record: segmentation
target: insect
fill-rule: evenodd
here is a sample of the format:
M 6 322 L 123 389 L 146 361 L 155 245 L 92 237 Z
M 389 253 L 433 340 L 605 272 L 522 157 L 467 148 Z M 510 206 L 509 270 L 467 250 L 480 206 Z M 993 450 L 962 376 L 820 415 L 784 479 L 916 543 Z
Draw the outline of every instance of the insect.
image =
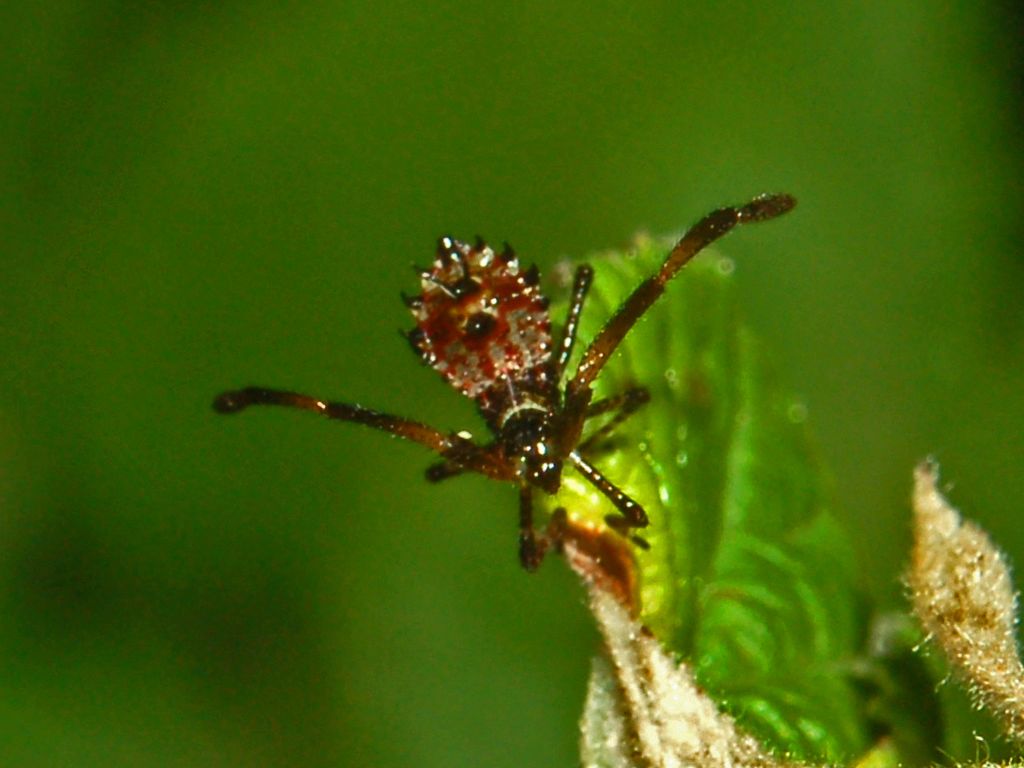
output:
M 254 405 L 288 406 L 318 413 L 329 418 L 359 423 L 423 445 L 440 458 L 425 471 L 427 479 L 435 483 L 470 471 L 517 485 L 519 493 L 519 559 L 525 570 L 534 571 L 550 548 L 559 544 L 557 524 L 540 533 L 534 528 L 533 499 L 536 492 L 555 494 L 560 488 L 563 472 L 570 466 L 605 497 L 616 511 L 604 519 L 613 530 L 646 545 L 633 531 L 648 526 L 648 517 L 641 505 L 607 479 L 587 458 L 588 452 L 649 400 L 648 390 L 637 386 L 607 398 L 594 401 L 592 384 L 628 332 L 664 292 L 667 284 L 696 254 L 738 225 L 771 220 L 791 210 L 797 201 L 788 194 L 764 194 L 743 205 L 726 207 L 713 211 L 688 230 L 667 255 L 659 270 L 639 284 L 592 340 L 563 386 L 594 270 L 582 264 L 575 271 L 567 314 L 556 343 L 546 297 L 540 291 L 537 267 L 523 268 L 508 245 L 498 253 L 479 239 L 472 245 L 447 237 L 440 238 L 432 267 L 421 272 L 421 294 L 403 297 L 417 324 L 406 336 L 414 351 L 455 389 L 474 400 L 493 438 L 482 445 L 465 432 L 447 433 L 416 421 L 343 402 L 331 402 L 293 392 L 252 386 L 219 394 L 212 405 L 219 413 L 235 413 Z M 584 435 L 586 424 L 599 416 L 609 416 L 600 426 Z

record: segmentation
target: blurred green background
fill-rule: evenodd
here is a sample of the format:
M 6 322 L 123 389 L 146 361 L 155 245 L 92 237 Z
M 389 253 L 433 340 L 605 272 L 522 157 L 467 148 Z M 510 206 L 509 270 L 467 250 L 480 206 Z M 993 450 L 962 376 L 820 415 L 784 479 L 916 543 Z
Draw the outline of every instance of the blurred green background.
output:
M 1021 254 L 1021 23 L 1006 6 L 966 3 L 636 3 L 423 4 L 70 1 L 12 4 L 1 12 L 5 120 L 0 121 L 0 178 L 3 275 L 0 285 L 0 764 L 7 766 L 101 765 L 564 766 L 576 763 L 576 725 L 595 636 L 575 582 L 557 559 L 527 577 L 515 559 L 515 490 L 473 477 L 429 488 L 421 478 L 429 455 L 376 433 L 277 410 L 222 419 L 208 405 L 222 388 L 260 382 L 363 403 L 454 428 L 479 429 L 472 406 L 416 361 L 394 330 L 411 325 L 397 292 L 417 287 L 409 263 L 430 261 L 438 234 L 506 240 L 545 270 L 561 257 L 625 243 L 638 231 L 676 232 L 712 208 L 770 190 L 794 192 L 802 203 L 787 220 L 734 234 L 722 248 L 736 259 L 744 311 L 793 389 L 805 396 L 873 600 L 897 607 L 908 536 L 910 468 L 929 451 L 941 459 L 954 501 L 988 527 L 1016 560 L 1024 560 L 1024 532 L 1016 518 L 1024 491 L 1024 259 Z

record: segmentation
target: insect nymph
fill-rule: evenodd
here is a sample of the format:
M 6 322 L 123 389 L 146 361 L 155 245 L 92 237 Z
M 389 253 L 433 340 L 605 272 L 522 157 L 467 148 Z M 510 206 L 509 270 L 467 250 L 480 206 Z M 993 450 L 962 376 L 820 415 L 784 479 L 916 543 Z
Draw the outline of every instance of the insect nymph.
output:
M 330 402 L 292 392 L 256 387 L 225 392 L 214 399 L 215 410 L 232 414 L 253 405 L 290 406 L 319 413 L 329 418 L 360 423 L 421 444 L 436 453 L 440 460 L 427 469 L 427 478 L 435 482 L 467 472 L 477 472 L 493 479 L 514 483 L 519 489 L 519 558 L 526 570 L 534 570 L 558 537 L 553 528 L 538 534 L 533 523 L 533 493 L 556 494 L 564 472 L 570 467 L 606 497 L 617 513 L 606 516 L 606 523 L 625 536 L 648 525 L 648 517 L 641 505 L 603 476 L 586 458 L 589 450 L 650 398 L 644 388 L 634 388 L 595 402 L 592 383 L 629 331 L 662 294 L 668 282 L 700 251 L 738 225 L 774 219 L 792 209 L 796 200 L 787 194 L 761 195 L 745 205 L 717 209 L 692 226 L 671 250 L 658 271 L 641 283 L 625 300 L 584 351 L 572 375 L 563 383 L 593 272 L 587 264 L 576 268 L 567 315 L 557 343 L 553 338 L 547 299 L 540 292 L 536 267 L 523 270 L 509 248 L 498 254 L 479 239 L 474 246 L 446 237 L 440 239 L 433 267 L 421 273 L 421 295 L 404 298 L 417 323 L 407 336 L 414 350 L 454 388 L 474 400 L 493 437 L 487 444 L 476 443 L 464 432 L 446 433 L 425 424 L 346 403 Z M 589 419 L 609 415 L 601 426 L 583 435 Z

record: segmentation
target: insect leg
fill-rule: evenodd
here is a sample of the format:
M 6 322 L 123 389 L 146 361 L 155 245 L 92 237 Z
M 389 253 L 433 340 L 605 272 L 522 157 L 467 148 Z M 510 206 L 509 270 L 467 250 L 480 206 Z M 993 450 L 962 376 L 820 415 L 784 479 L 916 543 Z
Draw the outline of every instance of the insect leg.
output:
M 614 396 L 591 404 L 587 410 L 587 419 L 609 412 L 614 411 L 614 416 L 606 423 L 587 437 L 576 449 L 581 453 L 585 453 L 613 431 L 624 421 L 650 400 L 650 393 L 645 387 L 634 387 Z
M 248 387 L 238 390 L 225 392 L 216 397 L 212 407 L 220 413 L 229 414 L 236 413 L 254 405 L 269 405 L 291 407 L 318 413 L 328 418 L 359 423 L 420 444 L 442 455 L 447 454 L 462 445 L 458 440 L 433 428 L 415 421 L 379 412 L 352 404 L 325 401 L 309 396 L 287 391 L 268 389 L 260 387 Z
M 566 509 L 563 507 L 558 507 L 552 513 L 545 532 L 545 537 L 546 547 L 553 547 L 560 552 L 562 551 L 568 525 L 568 518 Z
M 650 400 L 650 394 L 646 387 L 632 387 L 616 395 L 591 403 L 586 412 L 587 419 L 598 416 L 611 411 L 626 409 L 631 413 Z
M 426 478 L 429 482 L 436 483 L 463 474 L 466 470 L 465 466 L 445 460 L 430 465 L 426 470 L 425 474 Z
M 519 501 L 519 556 L 522 567 L 529 572 L 535 571 L 544 557 L 544 549 L 539 545 L 533 522 L 533 508 L 532 487 L 523 484 L 520 488 Z
M 528 486 L 520 486 L 520 562 L 525 570 L 532 572 L 537 569 L 548 551 L 553 548 L 561 553 L 567 525 L 567 513 L 563 507 L 555 508 L 543 533 L 538 535 L 533 523 L 533 510 L 532 489 Z
M 765 194 L 757 197 L 745 205 L 721 208 L 709 214 L 688 230 L 669 253 L 658 272 L 641 283 L 623 303 L 590 344 L 567 386 L 567 401 L 570 405 L 577 400 L 588 402 L 589 397 L 583 394 L 590 386 L 619 344 L 638 320 L 663 293 L 668 282 L 699 252 L 738 225 L 770 220 L 791 210 L 796 204 L 795 198 L 786 194 Z
M 647 526 L 649 522 L 647 515 L 641 506 L 608 480 L 582 457 L 578 451 L 574 450 L 569 454 L 568 458 L 579 473 L 599 491 L 608 498 L 621 514 L 621 519 L 614 516 L 606 517 L 606 521 L 613 527 L 620 531 L 629 528 L 642 528 Z
M 583 306 L 593 278 L 593 268 L 585 264 L 577 267 L 574 278 L 570 304 L 562 334 L 556 366 L 554 380 L 559 381 L 571 356 L 577 333 Z

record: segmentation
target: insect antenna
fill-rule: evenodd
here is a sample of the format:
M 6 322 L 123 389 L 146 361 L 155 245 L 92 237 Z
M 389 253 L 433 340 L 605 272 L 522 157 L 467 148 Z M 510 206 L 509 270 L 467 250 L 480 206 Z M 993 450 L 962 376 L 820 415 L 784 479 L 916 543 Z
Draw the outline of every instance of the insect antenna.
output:
M 640 505 L 607 479 L 595 468 L 581 456 L 578 450 L 574 450 L 568 454 L 568 459 L 585 480 L 606 497 L 618 510 L 622 514 L 621 519 L 614 516 L 607 517 L 605 521 L 614 527 L 620 526 L 624 529 L 646 527 L 649 523 L 648 517 L 644 509 Z
M 575 271 L 570 304 L 565 323 L 563 327 L 555 369 L 554 381 L 559 381 L 571 356 L 575 342 L 583 307 L 593 279 L 593 269 L 588 265 L 579 265 Z

